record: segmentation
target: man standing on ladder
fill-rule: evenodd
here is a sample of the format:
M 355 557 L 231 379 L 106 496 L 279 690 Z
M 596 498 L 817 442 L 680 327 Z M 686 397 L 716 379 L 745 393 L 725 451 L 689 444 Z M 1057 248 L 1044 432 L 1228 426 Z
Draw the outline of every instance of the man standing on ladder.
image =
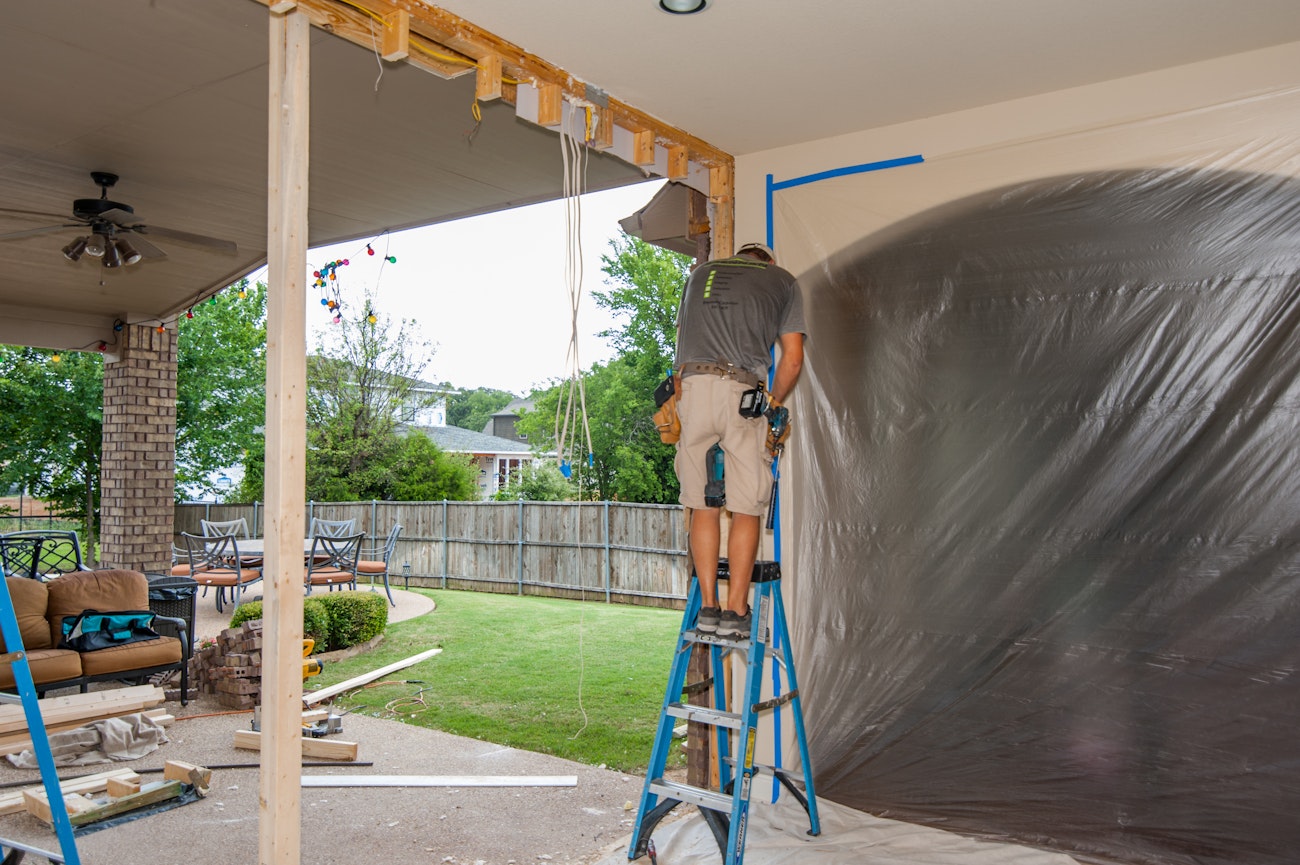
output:
M 689 545 L 704 604 L 698 615 L 697 630 L 727 638 L 748 638 L 751 628 L 748 594 L 760 536 L 760 520 L 772 497 L 771 455 L 768 450 L 769 423 L 764 413 L 780 407 L 794 385 L 802 367 L 805 330 L 801 290 L 793 275 L 777 265 L 772 249 L 758 242 L 743 245 L 733 257 L 709 261 L 696 268 L 687 281 L 679 313 L 675 370 L 680 380 L 677 409 L 682 428 L 674 465 L 680 484 L 680 502 L 690 510 Z M 718 443 L 724 453 L 726 507 L 733 513 L 727 549 L 729 578 L 728 596 L 720 603 L 717 592 L 717 573 L 720 554 L 721 508 L 706 503 L 707 454 Z M 769 392 L 766 388 L 772 345 L 779 342 L 781 351 Z

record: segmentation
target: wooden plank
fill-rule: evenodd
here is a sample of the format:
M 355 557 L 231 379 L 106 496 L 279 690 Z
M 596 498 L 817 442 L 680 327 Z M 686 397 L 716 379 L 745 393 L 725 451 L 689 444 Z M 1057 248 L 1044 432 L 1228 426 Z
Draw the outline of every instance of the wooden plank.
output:
M 426 651 L 334 685 L 303 695 L 303 703 L 309 707 L 314 704 L 333 697 L 339 694 L 381 678 L 391 673 L 408 667 L 433 657 L 442 652 L 442 648 L 434 648 Z
M 164 690 L 150 685 L 143 685 L 56 697 L 47 697 L 39 702 L 43 720 L 47 726 L 67 714 L 75 715 L 79 712 L 92 718 L 97 708 L 112 711 L 115 705 L 157 705 L 165 700 Z M 22 706 L 15 704 L 2 704 L 0 708 L 0 733 L 27 729 L 26 719 Z
M 562 121 L 563 99 L 562 88 L 557 84 L 544 84 L 538 84 L 538 109 L 537 124 L 544 127 L 552 127 L 559 126 Z
M 175 798 L 183 792 L 183 784 L 179 781 L 167 781 L 152 785 L 146 786 L 138 792 L 110 800 L 107 804 L 69 814 L 70 822 L 74 827 L 85 825 Z
M 409 57 L 410 17 L 409 11 L 405 9 L 396 9 L 383 17 L 383 29 L 381 41 L 381 56 L 383 60 L 392 61 L 404 60 Z
M 655 161 L 655 134 L 652 130 L 646 129 L 633 132 L 633 146 L 632 163 L 638 166 L 652 166 Z
M 298 736 L 301 743 L 301 755 L 323 759 L 351 761 L 355 761 L 359 747 L 358 743 L 341 740 Z M 251 750 L 262 750 L 262 732 L 247 730 L 236 730 L 234 740 L 234 747 L 238 749 Z M 301 774 L 301 765 L 295 775 L 295 781 Z
M 75 729 L 93 722 L 111 717 L 123 717 L 135 714 L 142 714 L 153 719 L 157 723 L 163 726 L 168 726 L 176 719 L 164 709 L 150 709 L 142 712 L 133 709 L 97 718 L 85 720 L 76 720 L 46 727 L 47 734 Z M 0 738 L 0 756 L 19 753 L 32 749 L 32 741 L 25 730 L 20 734 L 13 734 Z
M 502 58 L 498 55 L 485 55 L 478 60 L 476 76 L 476 98 L 482 101 L 498 99 L 502 97 Z
M 106 783 L 106 793 L 111 798 L 117 798 L 138 793 L 140 790 L 140 782 L 116 778 L 109 778 Z
M 595 111 L 593 122 L 594 127 L 587 143 L 592 147 L 598 150 L 607 150 L 613 146 L 614 136 L 614 118 L 610 109 L 597 107 Z
M 95 792 L 105 789 L 110 779 L 134 780 L 138 782 L 139 776 L 133 769 L 122 767 L 108 771 L 61 782 L 60 788 L 65 794 Z M 0 816 L 24 811 L 24 794 L 28 792 L 38 793 L 44 798 L 44 787 L 37 785 L 32 787 L 6 793 L 0 795 Z
M 303 787 L 543 787 L 572 787 L 577 785 L 577 776 L 495 776 L 487 775 L 475 776 L 375 775 L 367 776 L 345 775 L 304 775 L 301 782 Z
M 266 327 L 266 380 L 265 551 L 263 575 L 265 638 L 263 649 L 262 729 L 268 734 L 258 779 L 259 865 L 297 865 L 301 854 L 300 719 L 302 693 L 301 658 L 303 610 L 302 571 L 302 531 L 305 524 L 306 390 L 306 276 L 310 150 L 310 19 L 299 12 L 279 18 L 271 15 L 268 48 L 268 284 L 277 286 L 268 299 Z
M 710 168 L 710 185 L 709 198 L 713 208 L 712 233 L 712 257 L 717 258 L 729 256 L 734 252 L 734 179 L 730 165 Z
M 48 824 L 53 824 L 53 817 L 50 803 L 45 796 L 43 789 L 38 793 L 29 790 L 24 792 L 24 807 L 27 812 Z M 64 795 L 63 800 L 70 818 L 79 813 L 83 813 L 98 807 L 94 801 L 80 794 L 73 793 Z
M 166 761 L 164 767 L 164 780 L 176 780 L 191 784 L 196 787 L 205 789 L 210 786 L 212 773 L 210 769 L 183 761 Z
M 689 170 L 688 150 L 684 145 L 672 145 L 667 150 L 667 164 L 666 175 L 669 180 L 680 180 L 687 177 Z

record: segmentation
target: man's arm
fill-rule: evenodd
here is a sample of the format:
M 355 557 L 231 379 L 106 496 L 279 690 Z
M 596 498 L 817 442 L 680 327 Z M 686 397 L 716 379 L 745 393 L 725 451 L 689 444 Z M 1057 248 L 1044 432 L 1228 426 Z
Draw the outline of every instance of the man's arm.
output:
M 797 380 L 802 367 L 804 334 L 796 332 L 780 335 L 781 356 L 778 361 L 770 393 L 771 397 L 779 403 L 783 403 Z

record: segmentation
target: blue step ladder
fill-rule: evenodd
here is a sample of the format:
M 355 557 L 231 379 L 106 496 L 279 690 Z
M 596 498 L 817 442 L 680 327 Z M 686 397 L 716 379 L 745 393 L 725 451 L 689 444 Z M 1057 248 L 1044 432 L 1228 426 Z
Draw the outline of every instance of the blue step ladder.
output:
M 0 702 L 22 705 L 48 800 L 61 853 L 56 853 L 5 838 L 0 838 L 0 865 L 14 865 L 22 860 L 25 853 L 43 857 L 52 862 L 81 865 L 72 827 L 65 805 L 48 737 L 38 703 L 39 698 L 34 683 L 27 654 L 21 636 L 6 578 L 0 575 L 0 629 L 4 633 L 5 653 L 0 655 L 0 661 L 10 662 L 18 694 L 0 693 Z
M 629 861 L 654 852 L 651 836 L 660 821 L 680 803 L 697 806 L 715 837 L 725 865 L 743 865 L 749 806 L 757 773 L 772 773 L 774 797 L 778 782 L 796 798 L 808 814 L 812 837 L 821 832 L 796 674 L 781 591 L 779 562 L 761 561 L 754 565 L 751 633 L 747 639 L 726 639 L 695 630 L 702 600 L 698 579 L 693 576 L 628 855 Z M 677 719 L 716 727 L 719 789 L 703 788 L 666 780 L 663 775 Z M 802 776 L 779 767 L 755 764 L 755 747 L 759 719 L 771 715 L 779 763 L 780 709 L 788 703 L 792 709 Z M 708 646 L 712 684 L 712 706 L 704 707 L 681 702 L 691 654 L 696 643 Z M 723 666 L 732 652 L 742 652 L 747 662 L 741 712 L 727 711 L 727 696 Z M 772 660 L 773 697 L 761 701 L 764 661 Z M 729 577 L 725 559 L 719 563 L 719 581 Z M 789 684 L 781 693 L 780 672 L 783 668 Z

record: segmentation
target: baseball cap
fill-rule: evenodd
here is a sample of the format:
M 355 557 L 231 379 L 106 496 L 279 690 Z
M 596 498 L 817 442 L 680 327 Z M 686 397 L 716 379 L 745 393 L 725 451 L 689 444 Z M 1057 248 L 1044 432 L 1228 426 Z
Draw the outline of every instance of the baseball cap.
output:
M 756 251 L 760 252 L 768 258 L 772 263 L 776 263 L 776 255 L 770 247 L 762 243 L 756 242 L 750 242 L 742 245 L 737 251 L 737 255 L 741 254 L 747 251 Z

